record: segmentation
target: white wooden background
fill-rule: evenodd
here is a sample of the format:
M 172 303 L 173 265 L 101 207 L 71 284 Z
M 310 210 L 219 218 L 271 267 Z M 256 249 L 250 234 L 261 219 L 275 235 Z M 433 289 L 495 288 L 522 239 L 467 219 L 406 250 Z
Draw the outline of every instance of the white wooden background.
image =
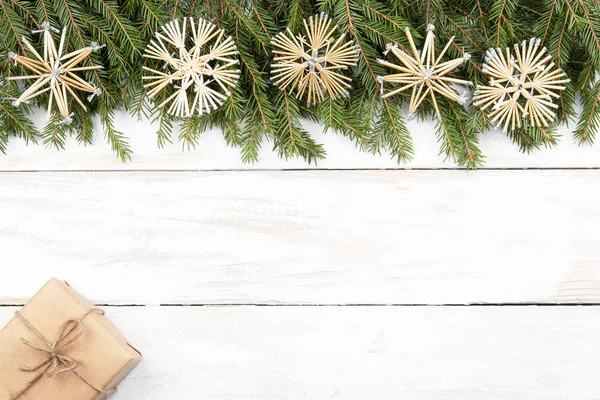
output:
M 299 161 L 281 162 L 266 144 L 259 165 L 243 165 L 236 150 L 227 148 L 218 132 L 206 132 L 197 151 L 181 153 L 179 143 L 162 150 L 155 147 L 154 126 L 119 115 L 117 125 L 131 136 L 135 162 L 121 165 L 98 134 L 95 145 L 84 148 L 68 142 L 68 151 L 59 152 L 11 140 L 8 155 L 0 157 L 0 326 L 50 277 L 61 278 L 105 308 L 109 316 L 146 358 L 122 386 L 114 400 L 203 399 L 218 400 L 551 399 L 600 399 L 600 146 L 577 148 L 566 126 L 560 146 L 525 156 L 500 132 L 481 136 L 481 147 L 488 158 L 485 167 L 476 172 L 459 169 L 439 157 L 432 124 L 411 122 L 416 151 L 415 161 L 399 167 L 389 157 L 358 153 L 352 144 L 307 122 L 310 130 L 326 147 L 330 156 L 315 169 Z

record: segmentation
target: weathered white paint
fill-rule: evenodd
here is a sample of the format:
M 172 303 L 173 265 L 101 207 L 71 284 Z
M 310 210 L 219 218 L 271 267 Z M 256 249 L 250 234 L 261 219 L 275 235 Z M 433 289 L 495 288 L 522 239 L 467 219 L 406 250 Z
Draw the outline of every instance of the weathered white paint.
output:
M 392 159 L 358 152 L 350 141 L 307 122 L 306 128 L 330 153 L 317 167 L 358 171 L 242 172 L 43 172 L 50 170 L 204 170 L 313 168 L 299 160 L 283 161 L 265 144 L 258 165 L 241 164 L 238 150 L 227 147 L 218 131 L 205 132 L 197 150 L 183 153 L 178 143 L 157 149 L 154 126 L 119 113 L 115 124 L 130 136 L 135 160 L 125 165 L 118 161 L 98 130 L 94 145 L 83 148 L 70 139 L 64 152 L 11 140 L 7 155 L 0 158 L 0 185 L 0 327 L 17 309 L 1 305 L 25 302 L 51 275 L 66 279 L 77 289 L 100 304 L 142 304 L 146 307 L 107 307 L 108 314 L 145 356 L 145 360 L 123 385 L 114 400 L 202 399 L 219 400 L 347 400 L 451 399 L 464 400 L 600 399 L 597 377 L 600 366 L 600 314 L 597 306 L 458 306 L 334 306 L 344 304 L 600 303 L 600 146 L 579 148 L 566 126 L 559 147 L 524 155 L 501 133 L 487 133 L 480 138 L 487 168 L 551 168 L 540 171 L 359 171 L 367 168 L 399 168 Z M 408 122 L 415 141 L 415 159 L 401 168 L 455 168 L 439 155 L 432 122 Z M 265 304 L 189 307 L 155 307 L 159 304 Z M 594 170 L 551 170 L 576 167 Z
M 600 170 L 552 171 L 437 171 L 169 172 L 0 173 L 0 249 L 6 272 L 0 282 L 1 303 L 18 303 L 32 294 L 52 275 L 68 280 L 98 302 L 151 304 L 180 303 L 439 304 L 485 302 L 600 302 L 600 240 L 597 236 L 600 218 Z
M 138 307 L 108 308 L 107 313 L 129 340 L 143 352 L 145 359 L 122 385 L 114 400 L 205 399 L 216 400 L 396 400 L 400 399 L 459 400 L 600 399 L 597 379 L 600 368 L 600 314 L 594 307 L 238 307 Z M 0 323 L 9 319 L 15 308 L 0 306 Z
M 265 143 L 260 154 L 260 163 L 248 165 L 241 162 L 239 150 L 227 147 L 219 130 L 208 131 L 203 134 L 197 149 L 192 151 L 183 151 L 175 133 L 173 143 L 160 150 L 156 143 L 156 127 L 147 120 L 138 121 L 124 113 L 118 113 L 115 119 L 116 127 L 127 134 L 134 151 L 133 162 L 124 164 L 119 161 L 104 139 L 101 129 L 96 129 L 94 145 L 85 147 L 78 144 L 74 138 L 68 139 L 65 152 L 38 146 L 26 146 L 22 139 L 14 138 L 10 140 L 7 155 L 0 156 L 0 170 L 51 170 L 192 169 L 270 169 L 313 168 L 301 160 L 281 160 L 272 149 L 272 143 Z M 414 138 L 415 156 L 411 162 L 400 165 L 386 154 L 376 156 L 358 151 L 352 142 L 340 135 L 325 133 L 319 124 L 306 121 L 304 126 L 318 142 L 324 144 L 328 154 L 327 159 L 318 163 L 318 168 L 452 168 L 456 166 L 452 161 L 444 162 L 444 157 L 439 155 L 439 146 L 436 141 L 434 121 L 408 121 L 408 126 Z M 493 168 L 568 167 L 600 167 L 600 146 L 578 146 L 573 139 L 572 131 L 574 125 L 560 127 L 561 140 L 557 148 L 537 150 L 530 154 L 523 154 L 502 132 L 488 132 L 480 136 L 480 146 L 487 159 L 484 167 Z M 38 114 L 39 126 L 43 126 L 44 114 Z

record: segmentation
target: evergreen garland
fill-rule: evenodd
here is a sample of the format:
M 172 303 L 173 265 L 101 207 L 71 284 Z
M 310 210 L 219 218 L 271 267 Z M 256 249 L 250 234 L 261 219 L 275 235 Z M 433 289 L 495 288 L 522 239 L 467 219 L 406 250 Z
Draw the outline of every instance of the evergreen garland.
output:
M 174 127 L 179 126 L 179 140 L 185 149 L 195 149 L 203 131 L 210 127 L 220 128 L 228 144 L 240 148 L 244 162 L 257 162 L 259 149 L 268 142 L 283 158 L 300 157 L 311 163 L 325 157 L 325 149 L 311 137 L 303 126 L 303 119 L 315 120 L 328 129 L 348 137 L 362 151 L 389 153 L 401 163 L 413 156 L 413 141 L 406 125 L 406 104 L 409 92 L 382 100 L 377 76 L 390 73 L 377 62 L 388 43 L 408 46 L 404 28 L 409 26 L 418 46 L 422 43 L 426 26 L 431 23 L 436 26 L 437 46 L 442 46 L 453 36 L 457 36 L 446 54 L 448 59 L 461 57 L 464 50 L 473 56 L 456 74 L 476 84 L 486 82 L 480 68 L 487 48 L 508 46 L 537 36 L 554 56 L 554 60 L 571 78 L 558 103 L 556 123 L 548 129 L 526 125 L 508 133 L 522 151 L 555 145 L 557 141 L 556 124 L 574 121 L 576 140 L 581 144 L 592 144 L 600 124 L 600 3 L 596 0 L 302 0 L 0 0 L 0 152 L 5 152 L 7 140 L 13 135 L 30 142 L 61 148 L 69 134 L 85 145 L 92 142 L 93 115 L 97 114 L 106 139 L 121 160 L 128 161 L 132 156 L 127 137 L 114 126 L 114 113 L 123 107 L 138 118 L 148 118 L 157 123 L 158 146 L 173 141 Z M 189 16 L 210 19 L 234 38 L 238 47 L 241 73 L 240 83 L 224 106 L 212 114 L 179 119 L 167 114 L 166 106 L 159 108 L 162 96 L 149 100 L 142 86 L 142 67 L 149 61 L 142 57 L 144 48 L 161 25 L 173 19 Z M 102 89 L 103 94 L 90 105 L 91 113 L 71 106 L 75 114 L 71 125 L 49 123 L 40 133 L 29 120 L 30 107 L 11 105 L 20 92 L 18 84 L 2 78 L 23 74 L 23 68 L 15 65 L 5 56 L 11 51 L 26 55 L 21 36 L 38 46 L 42 38 L 30 32 L 46 21 L 56 28 L 68 27 L 66 49 L 82 48 L 95 41 L 107 45 L 101 52 L 95 53 L 83 65 L 102 64 L 105 70 L 86 72 L 85 78 Z M 270 81 L 272 54 L 271 38 L 288 26 L 295 32 L 300 31 L 303 19 L 321 12 L 327 13 L 359 48 L 358 65 L 351 72 L 353 82 L 349 97 L 325 101 L 317 106 L 308 106 L 286 90 L 279 90 Z M 478 146 L 478 135 L 491 129 L 485 113 L 476 107 L 467 108 L 442 98 L 438 104 L 442 117 L 436 120 L 436 132 L 443 154 L 460 165 L 475 167 L 482 164 L 484 158 Z M 433 118 L 435 113 L 430 103 L 425 102 L 416 118 Z M 43 94 L 33 104 L 43 106 L 48 100 Z M 583 111 L 577 116 L 574 107 L 579 100 Z

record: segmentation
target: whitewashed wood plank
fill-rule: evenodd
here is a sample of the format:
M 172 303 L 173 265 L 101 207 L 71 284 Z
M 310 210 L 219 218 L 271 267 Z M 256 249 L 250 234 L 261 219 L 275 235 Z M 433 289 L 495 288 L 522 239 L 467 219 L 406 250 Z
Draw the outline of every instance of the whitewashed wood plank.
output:
M 34 293 L 49 277 L 56 276 L 71 282 L 98 302 L 143 303 L 369 303 L 434 304 L 488 302 L 600 302 L 600 241 L 597 236 L 600 217 L 600 170 L 582 171 L 376 171 L 234 172 L 0 173 L 0 249 L 3 269 L 8 272 L 0 281 L 0 300 L 6 304 L 16 303 Z
M 597 307 L 237 307 L 166 308 L 146 307 L 107 309 L 108 315 L 122 330 L 126 337 L 144 353 L 145 359 L 120 388 L 114 400 L 198 399 L 244 400 L 396 400 L 400 399 L 513 400 L 554 399 L 568 400 L 597 399 L 599 395 L 597 376 L 600 368 L 600 314 Z M 14 308 L 0 308 L 0 321 L 8 320 Z
M 26 146 L 21 139 L 10 139 L 7 155 L 0 156 L 0 170 L 110 170 L 133 169 L 137 170 L 152 169 L 265 169 L 314 168 L 301 160 L 281 160 L 272 149 L 272 144 L 266 143 L 261 151 L 259 163 L 247 165 L 241 162 L 239 150 L 228 147 L 219 131 L 214 130 L 204 133 L 197 149 L 193 151 L 183 151 L 175 136 L 173 143 L 160 150 L 156 144 L 156 126 L 147 121 L 140 121 L 119 112 L 115 119 L 116 127 L 128 135 L 134 152 L 134 161 L 124 164 L 119 161 L 103 138 L 102 131 L 96 130 L 94 145 L 85 147 L 80 145 L 72 138 L 67 141 L 65 152 L 38 146 Z M 439 146 L 435 138 L 435 123 L 431 121 L 408 121 L 408 126 L 414 137 L 415 157 L 411 162 L 399 165 L 386 154 L 378 156 L 359 152 L 353 143 L 341 136 L 331 133 L 325 134 L 322 127 L 307 120 L 305 127 L 318 142 L 324 144 L 328 154 L 328 158 L 318 164 L 318 168 L 452 168 L 457 166 L 452 162 L 444 162 L 444 157 L 439 155 Z M 481 136 L 481 149 L 487 157 L 485 168 L 577 167 L 583 168 L 600 167 L 600 146 L 588 147 L 578 147 L 573 139 L 572 130 L 575 126 L 564 126 L 559 131 L 562 136 L 560 144 L 553 150 L 543 149 L 528 155 L 519 152 L 518 147 L 501 132 L 490 132 Z M 45 116 L 42 112 L 37 119 L 41 127 Z

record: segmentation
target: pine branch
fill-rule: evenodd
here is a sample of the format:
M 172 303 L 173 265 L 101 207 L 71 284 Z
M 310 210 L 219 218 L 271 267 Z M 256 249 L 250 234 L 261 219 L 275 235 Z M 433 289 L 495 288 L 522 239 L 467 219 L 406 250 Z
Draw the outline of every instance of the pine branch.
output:
M 290 95 L 286 90 L 281 90 L 277 97 L 277 104 L 280 104 L 277 116 L 278 120 L 275 125 L 275 149 L 278 149 L 279 155 L 287 159 L 300 156 L 308 163 L 316 162 L 320 159 L 324 158 L 325 152 L 320 144 L 317 144 L 310 136 L 306 130 L 302 128 L 298 120 L 299 108 L 297 100 Z
M 397 105 L 391 104 L 389 100 L 383 99 L 382 106 L 380 129 L 376 128 L 375 133 L 377 136 L 383 134 L 385 139 L 384 142 L 387 149 L 398 162 L 405 162 L 411 160 L 414 151 L 412 139 L 406 125 L 400 109 Z
M 114 112 L 123 106 L 132 114 L 151 118 L 158 125 L 157 140 L 160 147 L 172 141 L 174 119 L 158 106 L 170 93 L 169 89 L 149 102 L 143 87 L 141 67 L 147 62 L 139 55 L 162 24 L 174 18 L 189 16 L 209 18 L 234 36 L 238 46 L 241 74 L 239 86 L 230 99 L 215 113 L 179 121 L 179 138 L 184 148 L 194 149 L 204 129 L 218 126 L 229 144 L 240 147 L 243 162 L 256 162 L 264 141 L 271 141 L 282 157 L 302 157 L 312 163 L 326 154 L 302 126 L 305 119 L 316 120 L 336 133 L 345 135 L 359 147 L 373 152 L 388 151 L 400 162 L 411 158 L 413 146 L 401 109 L 409 93 L 381 100 L 376 76 L 391 73 L 376 62 L 388 43 L 408 44 L 402 29 L 410 26 L 418 45 L 427 22 L 436 24 L 437 48 L 451 36 L 457 37 L 447 51 L 447 57 L 459 57 L 464 51 L 473 54 L 472 60 L 456 75 L 478 83 L 483 77 L 478 63 L 488 47 L 503 47 L 533 36 L 542 37 L 556 63 L 572 79 L 558 100 L 557 122 L 573 119 L 576 94 L 581 91 L 583 109 L 574 133 L 578 143 L 592 143 L 599 125 L 598 76 L 600 69 L 600 3 L 596 0 L 370 0 L 356 2 L 349 0 L 220 0 L 216 1 L 114 0 L 0 0 L 0 52 L 10 50 L 25 54 L 27 50 L 20 40 L 46 20 L 59 29 L 68 25 L 67 47 L 72 50 L 88 46 L 93 40 L 107 46 L 82 65 L 103 64 L 107 71 L 86 71 L 85 78 L 103 89 L 103 95 L 90 103 L 87 114 L 73 104 L 74 122 L 71 126 L 49 123 L 43 131 L 44 144 L 61 149 L 68 134 L 74 134 L 83 145 L 93 142 L 92 115 L 98 111 L 108 141 L 121 160 L 130 160 L 131 150 L 125 136 L 113 125 Z M 270 38 L 288 25 L 296 34 L 302 30 L 302 20 L 318 10 L 330 13 L 340 28 L 361 49 L 357 67 L 347 71 L 353 79 L 349 100 L 323 101 L 318 107 L 301 106 L 293 94 L 276 90 L 267 79 L 272 60 Z M 489 129 L 486 113 L 473 107 L 468 114 L 457 104 L 442 100 L 443 114 L 436 130 L 444 153 L 461 165 L 476 167 L 483 161 L 476 135 Z M 15 134 L 34 141 L 38 133 L 29 121 L 26 107 L 17 108 L 0 99 L 0 152 L 5 150 L 7 140 Z M 526 125 L 508 134 L 524 151 L 556 144 L 556 128 L 540 129 Z M 19 74 L 25 69 L 7 64 L 1 69 L 4 76 Z M 419 112 L 421 117 L 433 114 L 428 98 Z M 47 93 L 33 100 L 32 105 L 45 105 Z M 11 82 L 7 87 L 12 96 L 18 95 L 17 85 Z
M 4 129 L 3 122 L 4 121 L 0 120 L 0 153 L 1 153 L 5 155 L 6 154 L 6 150 L 8 143 L 8 135 Z
M 2 20 L 7 22 L 3 26 L 3 36 L 7 38 L 6 45 L 10 48 L 18 45 L 23 55 L 26 51 L 24 46 L 21 42 L 20 38 L 24 36 L 28 36 L 29 32 L 26 26 L 23 22 L 23 15 L 19 15 L 17 11 L 13 7 L 15 3 L 12 1 L 7 2 L 4 0 L 0 0 L 0 8 L 3 16 Z
M 552 1 L 551 5 L 549 9 L 542 17 L 542 25 L 545 27 L 543 35 L 541 35 L 542 42 L 546 43 L 554 18 L 558 0 L 550 0 Z
M 249 105 L 256 108 L 260 121 L 265 132 L 269 130 L 270 121 L 272 121 L 273 115 L 271 111 L 270 101 L 266 95 L 267 85 L 264 76 L 255 60 L 247 50 L 246 46 L 243 45 L 238 47 L 241 69 L 244 80 L 248 81 L 250 88 L 249 93 L 250 91 Z
M 351 4 L 349 0 L 333 0 L 335 12 L 341 27 L 348 32 L 360 50 L 356 73 L 361 81 L 363 89 L 369 91 L 368 96 L 378 96 L 377 90 L 379 86 L 376 79 L 378 75 L 385 75 L 385 70 L 374 61 L 379 57 L 373 45 L 367 42 L 358 27 L 361 18 L 360 13 L 361 9 L 360 5 Z M 390 99 L 380 99 L 376 102 L 380 105 L 380 111 L 376 117 L 379 122 L 372 125 L 373 129 L 368 135 L 373 136 L 368 139 L 372 152 L 380 152 L 382 148 L 390 152 L 399 162 L 408 160 L 412 157 L 413 149 L 412 140 L 396 103 L 392 104 Z M 375 7 L 374 1 L 368 4 Z
M 511 24 L 512 16 L 517 8 L 518 7 L 517 0 L 495 0 L 490 9 L 490 20 L 492 23 L 493 32 L 490 38 L 494 44 L 494 47 L 506 47 L 514 36 L 511 29 Z
M 361 122 L 354 117 L 354 113 L 351 107 L 351 103 L 339 99 L 337 100 L 326 99 L 318 108 L 319 112 L 319 117 L 318 121 L 323 124 L 326 131 L 330 129 L 337 133 L 340 133 L 348 137 L 363 151 L 368 150 L 366 144 L 365 132 L 367 129 Z
M 189 151 L 190 150 L 195 149 L 199 142 L 199 138 L 200 136 L 198 128 L 200 124 L 199 118 L 195 116 L 193 117 L 187 118 L 181 121 L 180 126 L 180 130 L 179 139 L 182 144 L 182 148 Z
M 169 19 L 169 17 L 166 12 L 162 9 L 157 1 L 153 0 L 126 0 L 123 6 L 123 9 L 128 17 L 137 24 L 140 36 L 148 40 L 153 34 L 153 33 L 159 30 L 161 24 Z
M 10 103 L 0 100 L 0 124 L 2 133 L 7 139 L 9 135 L 13 135 L 23 137 L 27 143 L 31 142 L 37 145 L 37 140 L 40 135 L 35 126 L 24 112 L 19 108 L 14 107 Z M 0 95 L 13 97 L 9 93 L 3 90 L 0 90 Z
M 73 48 L 85 48 L 88 44 L 84 38 L 84 34 L 82 30 L 82 26 L 85 22 L 80 16 L 86 14 L 79 4 L 65 0 L 54 0 L 54 7 L 60 23 L 64 26 L 69 27 L 69 33 L 74 33 L 76 38 L 68 42 L 75 42 Z M 109 100 L 112 95 L 111 91 L 101 78 L 99 72 L 96 70 L 92 70 L 91 73 L 94 78 L 94 84 L 102 89 L 103 93 Z M 89 61 L 85 61 L 82 65 L 86 66 L 90 65 Z
M 295 31 L 301 27 L 303 19 L 313 14 L 312 8 L 308 1 L 300 0 L 282 0 L 279 9 L 286 12 L 287 18 L 286 25 L 293 31 Z M 326 7 L 325 3 L 323 6 Z
M 53 18 L 50 14 L 49 10 L 46 4 L 46 0 L 36 0 L 36 12 L 38 16 L 42 18 L 43 21 L 47 21 L 53 23 L 54 23 Z
M 277 33 L 275 27 L 274 19 L 273 18 L 266 9 L 264 9 L 260 1 L 254 0 L 248 0 L 248 6 L 252 12 L 262 31 L 269 40 L 271 39 L 271 36 Z
M 529 153 L 533 150 L 540 148 L 540 143 L 533 138 L 526 129 L 522 128 L 518 128 L 513 131 L 508 132 L 508 136 L 512 139 L 513 143 L 518 144 L 520 151 L 523 152 Z
M 270 39 L 267 33 L 263 32 L 260 26 L 253 19 L 249 18 L 247 14 L 240 8 L 237 1 L 233 0 L 222 0 L 222 3 L 224 6 L 247 31 L 260 46 L 261 50 L 266 50 L 269 46 Z
M 258 152 L 261 146 L 262 140 L 266 137 L 272 136 L 271 130 L 275 115 L 271 106 L 271 100 L 267 93 L 267 85 L 256 61 L 247 53 L 244 47 L 239 47 L 239 55 L 241 62 L 242 76 L 245 82 L 249 84 L 244 86 L 250 88 L 247 92 L 248 100 L 244 122 L 244 126 L 239 139 L 241 150 L 242 162 L 254 162 L 258 161 Z
M 115 129 L 113 120 L 114 116 L 114 111 L 110 109 L 105 105 L 99 107 L 100 120 L 104 128 L 104 134 L 106 138 L 111 146 L 112 151 L 114 151 L 122 162 L 131 161 L 132 151 L 125 135 L 121 132 Z
M 476 168 L 483 165 L 483 157 L 478 145 L 477 131 L 472 124 L 462 122 L 468 119 L 464 108 L 456 103 L 443 100 L 447 108 L 447 119 L 442 118 L 443 123 L 452 122 L 452 130 L 460 137 L 460 141 L 457 147 L 456 161 L 459 165 L 471 168 Z
M 136 31 L 133 26 L 126 22 L 124 17 L 119 12 L 119 6 L 115 1 L 109 0 L 92 0 L 93 7 L 104 17 L 112 31 L 115 38 L 120 44 L 121 50 L 126 52 L 129 56 L 129 60 L 133 63 L 134 60 L 141 55 L 142 44 L 139 39 L 139 32 Z
M 479 38 L 476 37 L 477 31 L 474 26 L 472 21 L 464 18 L 456 14 L 457 13 L 451 9 L 456 7 L 450 3 L 450 7 L 444 7 L 443 10 L 444 21 L 451 25 L 451 32 L 455 33 L 457 37 L 466 39 L 470 48 L 464 51 L 481 55 L 485 53 L 486 49 L 479 42 Z M 450 39 L 446 29 L 438 29 L 439 35 L 443 35 L 446 40 Z
M 132 101 L 128 108 L 130 113 L 136 116 L 139 122 L 143 117 L 151 119 L 152 124 L 158 122 L 158 129 L 156 132 L 157 147 L 162 148 L 168 143 L 172 143 L 171 139 L 173 131 L 173 120 L 171 116 L 167 114 L 167 106 L 158 107 L 158 105 L 166 100 L 168 92 L 164 91 L 156 98 L 151 100 L 146 97 L 147 90 L 139 84 L 132 89 L 136 92 L 132 97 Z
M 77 141 L 85 145 L 91 145 L 93 142 L 93 123 L 91 113 L 79 111 L 77 115 L 75 127 Z
M 50 148 L 54 148 L 58 150 L 64 149 L 64 146 L 66 138 L 66 134 L 65 125 L 59 123 L 59 119 L 56 114 L 52 114 L 50 120 L 46 124 L 43 131 L 42 135 L 43 139 L 43 143 L 46 147 Z
M 478 16 L 477 20 L 479 21 L 479 25 L 480 25 L 486 41 L 489 40 L 489 37 L 486 26 L 487 15 L 483 12 L 482 4 L 482 0 L 475 0 L 477 8 L 478 14 Z
M 244 163 L 253 163 L 258 161 L 258 155 L 265 133 L 264 126 L 260 116 L 250 114 L 245 118 L 244 127 L 240 138 L 241 158 Z
M 584 90 L 582 94 L 582 98 L 583 110 L 579 118 L 579 121 L 574 133 L 575 138 L 580 145 L 585 144 L 590 144 L 594 141 L 596 134 L 600 128 L 600 82 L 597 82 L 593 88 Z

